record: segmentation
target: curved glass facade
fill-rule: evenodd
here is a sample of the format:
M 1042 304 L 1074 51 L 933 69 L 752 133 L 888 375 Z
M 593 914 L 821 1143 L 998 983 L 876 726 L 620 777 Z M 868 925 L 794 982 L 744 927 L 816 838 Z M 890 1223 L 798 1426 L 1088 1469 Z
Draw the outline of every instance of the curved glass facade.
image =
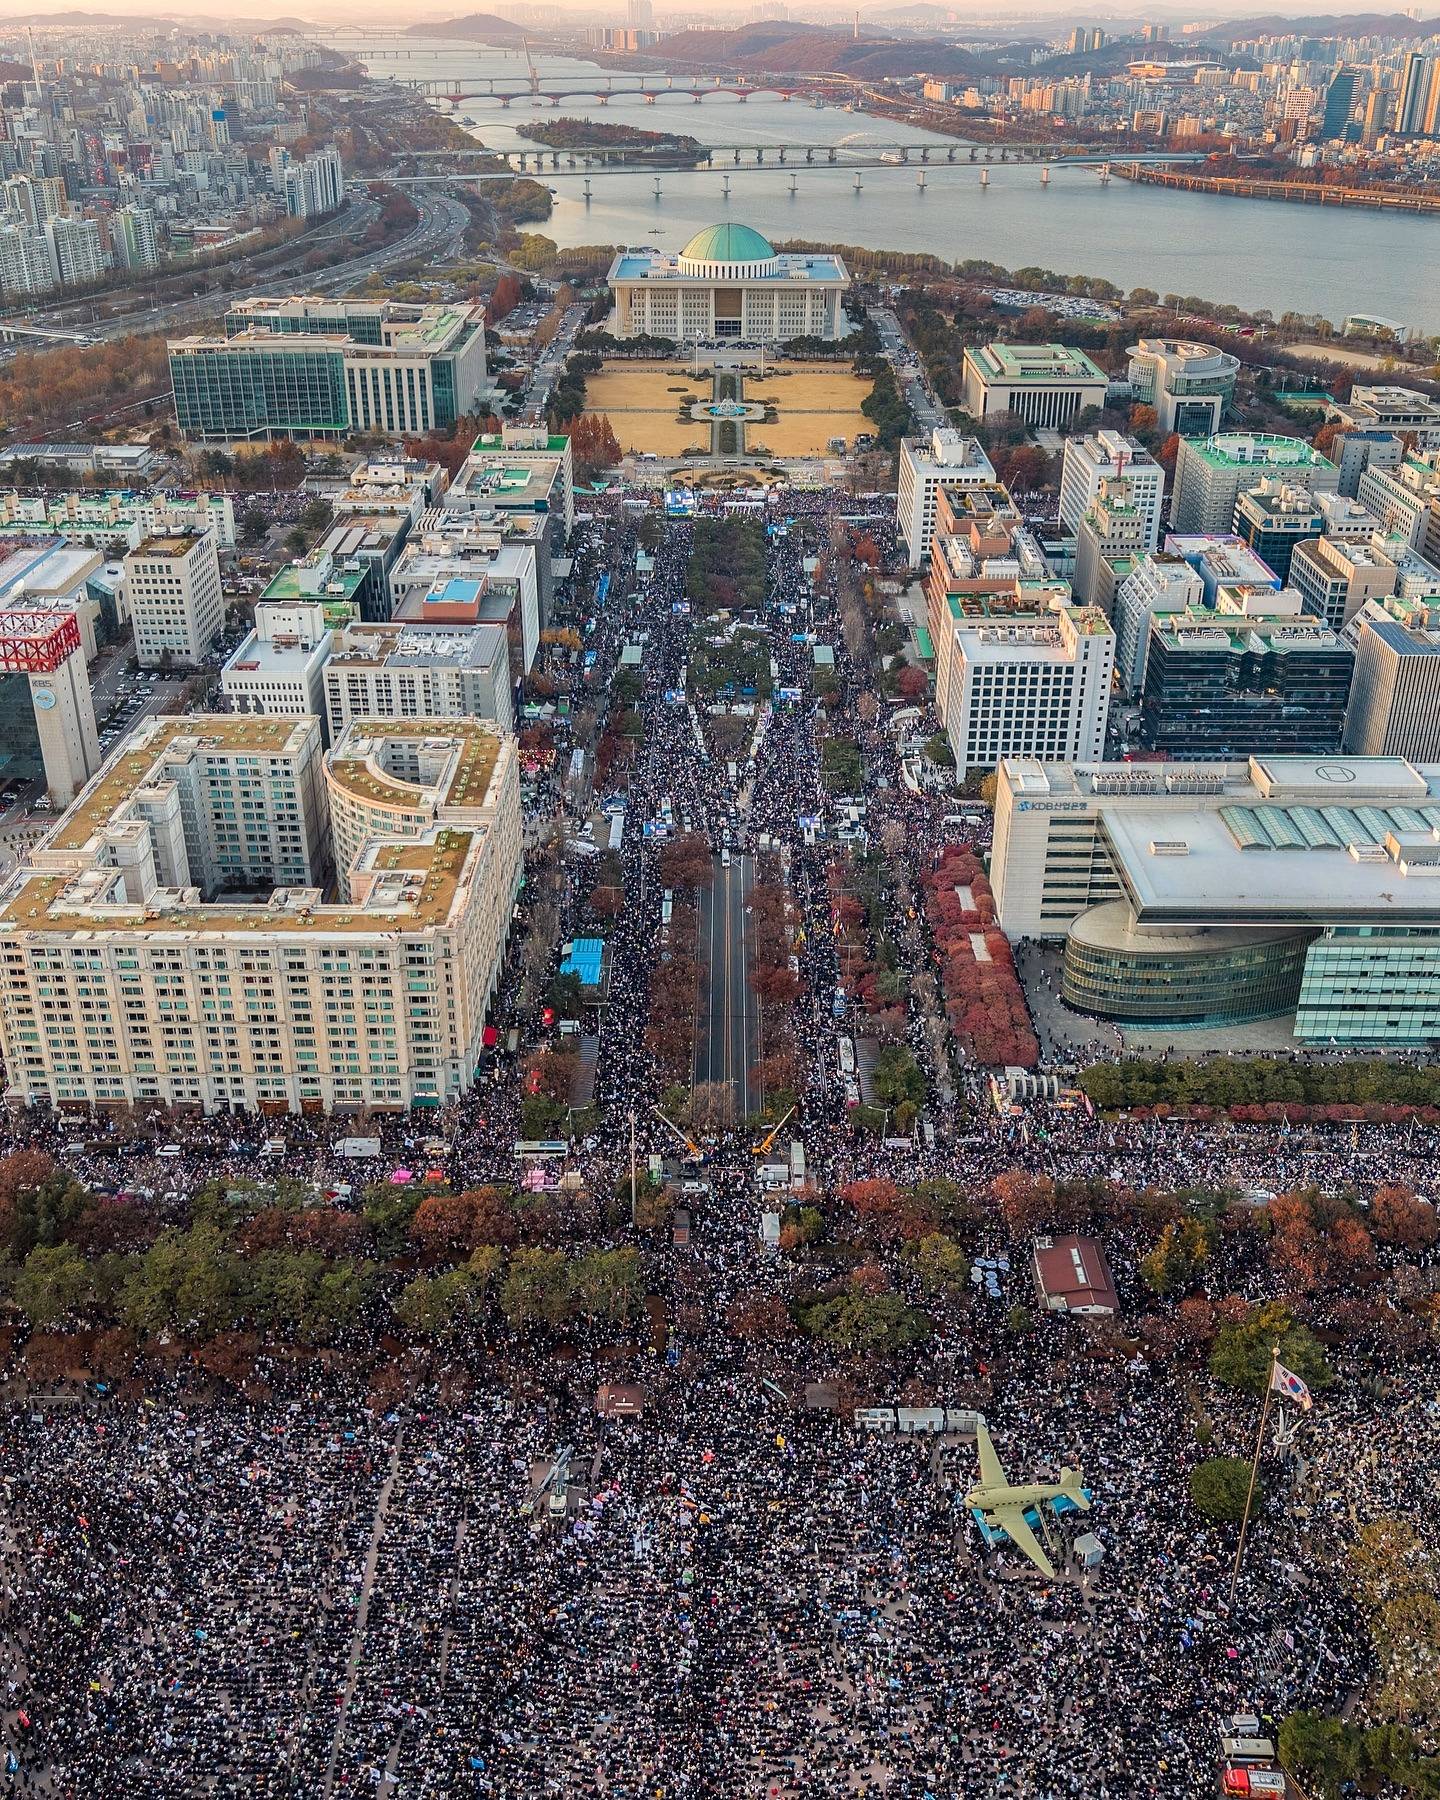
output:
M 1231 1025 L 1287 1014 L 1295 1010 L 1308 949 L 1315 931 L 1177 930 L 1147 934 L 1134 931 L 1127 906 L 1113 903 L 1092 909 L 1073 922 L 1064 947 L 1061 993 L 1065 1004 L 1078 1011 L 1132 1025 L 1177 1028 Z

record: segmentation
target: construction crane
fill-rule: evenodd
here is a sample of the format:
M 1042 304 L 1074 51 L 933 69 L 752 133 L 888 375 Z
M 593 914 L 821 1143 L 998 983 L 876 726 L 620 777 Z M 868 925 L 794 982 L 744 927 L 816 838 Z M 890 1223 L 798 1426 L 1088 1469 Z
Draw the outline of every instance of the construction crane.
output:
M 759 1156 L 768 1152 L 776 1137 L 787 1121 L 792 1117 L 796 1109 L 793 1104 L 760 1142 L 752 1147 L 752 1154 Z
M 540 77 L 532 56 L 527 38 L 522 38 L 522 47 L 525 58 L 532 97 L 538 99 L 540 95 L 539 81 Z
M 698 1161 L 704 1161 L 704 1154 L 699 1145 L 657 1107 L 652 1106 L 651 1110 L 655 1115 L 676 1137 L 685 1147 L 688 1156 Z

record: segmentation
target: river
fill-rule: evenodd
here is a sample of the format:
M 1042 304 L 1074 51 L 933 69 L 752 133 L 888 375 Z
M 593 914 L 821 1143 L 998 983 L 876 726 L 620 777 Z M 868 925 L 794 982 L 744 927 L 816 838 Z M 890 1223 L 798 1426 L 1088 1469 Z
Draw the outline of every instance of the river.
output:
M 651 174 L 594 174 L 588 204 L 576 175 L 544 172 L 556 195 L 554 214 L 540 230 L 560 244 L 652 244 L 675 250 L 698 228 L 730 216 L 777 240 L 798 237 L 829 244 L 930 251 L 952 261 L 981 257 L 1011 269 L 1031 265 L 1106 278 L 1127 290 L 1138 285 L 1273 312 L 1320 313 L 1337 323 L 1354 310 L 1394 318 L 1429 333 L 1440 333 L 1440 220 L 1347 208 L 1330 210 L 1173 191 L 1114 180 L 1103 186 L 1095 168 L 1055 168 L 1046 188 L 1037 166 L 992 165 L 985 189 L 977 166 L 928 166 L 922 191 L 915 166 L 864 170 L 856 192 L 854 171 L 827 167 L 759 168 L 748 166 L 662 173 L 658 201 Z M 493 148 L 534 148 L 515 129 L 526 119 L 570 116 L 689 133 L 708 145 L 782 143 L 856 149 L 898 140 L 948 147 L 953 139 L 884 120 L 762 93 L 747 100 L 713 94 L 698 105 L 675 93 L 652 103 L 618 95 L 604 104 L 578 97 L 539 107 L 523 96 L 506 109 L 484 97 L 464 101 L 458 109 L 479 141 Z M 348 31 L 321 40 L 362 61 L 376 77 L 455 78 L 460 87 L 491 77 L 524 83 L 523 54 L 427 39 L 400 42 Z M 579 59 L 537 56 L 542 85 L 591 79 L 603 89 L 609 73 Z

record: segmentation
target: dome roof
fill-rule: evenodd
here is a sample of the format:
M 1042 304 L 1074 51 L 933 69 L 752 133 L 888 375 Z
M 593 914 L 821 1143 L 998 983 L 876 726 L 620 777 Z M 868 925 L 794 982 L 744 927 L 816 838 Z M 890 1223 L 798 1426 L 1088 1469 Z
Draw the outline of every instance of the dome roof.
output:
M 723 223 L 710 226 L 695 234 L 679 253 L 683 260 L 700 263 L 752 263 L 770 261 L 776 254 L 771 244 L 759 233 L 748 226 L 732 223 Z

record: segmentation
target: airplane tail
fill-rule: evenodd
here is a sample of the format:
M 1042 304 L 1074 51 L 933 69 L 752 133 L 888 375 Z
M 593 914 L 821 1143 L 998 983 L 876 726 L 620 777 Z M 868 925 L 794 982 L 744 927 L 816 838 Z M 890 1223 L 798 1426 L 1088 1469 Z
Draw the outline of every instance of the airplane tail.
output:
M 1081 1471 L 1062 1466 L 1057 1484 L 1061 1493 L 1082 1511 L 1089 1511 L 1090 1501 L 1083 1491 L 1083 1476 Z

